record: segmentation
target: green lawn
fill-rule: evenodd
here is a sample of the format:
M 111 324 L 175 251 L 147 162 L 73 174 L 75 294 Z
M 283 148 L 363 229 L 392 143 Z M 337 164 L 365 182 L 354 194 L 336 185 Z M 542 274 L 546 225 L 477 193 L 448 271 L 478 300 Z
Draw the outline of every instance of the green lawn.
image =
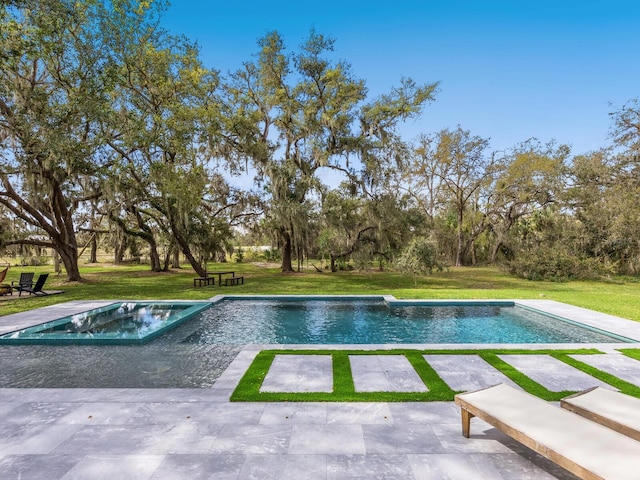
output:
M 244 263 L 231 263 L 224 264 L 210 264 L 208 270 L 235 270 L 245 277 L 246 284 L 234 287 L 193 287 L 194 271 L 187 267 L 164 273 L 152 273 L 146 265 L 116 266 L 107 264 L 83 265 L 80 269 L 85 281 L 71 284 L 52 274 L 44 289 L 64 290 L 64 294 L 41 298 L 33 298 L 17 301 L 0 296 L 0 316 L 70 300 L 107 299 L 205 299 L 220 293 L 243 294 L 389 294 L 398 298 L 417 299 L 550 299 L 640 321 L 640 285 L 637 279 L 617 278 L 610 281 L 581 281 L 558 283 L 529 281 L 515 278 L 494 267 L 453 268 L 448 271 L 414 279 L 397 273 L 389 272 L 356 272 L 318 273 L 312 268 L 305 269 L 303 273 L 282 275 L 277 265 L 268 266 Z M 53 272 L 53 267 L 14 267 L 10 269 L 7 281 L 17 280 L 22 271 Z
M 311 401 L 365 402 L 416 401 L 452 401 L 457 392 L 453 391 L 428 363 L 423 356 L 428 354 L 447 355 L 471 355 L 480 357 L 526 391 L 547 401 L 558 401 L 577 392 L 568 390 L 564 391 L 552 391 L 517 370 L 501 357 L 512 355 L 548 355 L 608 384 L 626 394 L 640 399 L 640 387 L 625 381 L 573 358 L 571 355 L 595 355 L 603 353 L 593 349 L 557 350 L 476 349 L 462 350 L 420 350 L 399 348 L 388 350 L 262 350 L 256 357 L 242 378 L 231 397 L 231 401 L 269 401 L 278 402 Z M 409 361 L 420 378 L 429 389 L 425 392 L 358 392 L 355 388 L 349 358 L 353 355 L 402 355 Z M 318 355 L 331 357 L 333 368 L 333 389 L 329 392 L 264 392 L 260 389 L 276 355 Z M 622 352 L 633 358 L 638 358 L 640 350 L 634 349 L 627 349 Z

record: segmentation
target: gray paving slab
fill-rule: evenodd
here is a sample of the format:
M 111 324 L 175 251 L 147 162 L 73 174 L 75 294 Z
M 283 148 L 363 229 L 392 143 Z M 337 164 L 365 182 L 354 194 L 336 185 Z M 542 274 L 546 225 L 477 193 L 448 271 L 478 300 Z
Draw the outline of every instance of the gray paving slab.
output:
M 113 479 L 124 480 L 148 480 L 164 458 L 159 455 L 87 455 L 81 460 L 60 479 L 62 480 Z
M 15 455 L 0 455 L 0 478 L 10 480 L 16 479 L 25 480 L 46 480 L 59 479 L 85 457 L 78 455 L 53 455 L 31 454 L 19 454 Z
M 246 456 L 241 454 L 199 454 L 197 455 L 189 454 L 183 455 L 166 455 L 150 477 L 150 480 L 175 480 L 179 479 L 198 480 L 238 480 L 242 468 L 246 460 Z
M 577 391 L 582 390 L 596 386 L 610 386 L 571 366 L 559 360 L 548 355 L 499 355 L 500 358 L 514 367 L 519 371 L 551 391 L 566 391 L 564 390 Z
M 224 454 L 258 454 L 262 455 L 281 454 L 286 454 L 288 450 L 292 427 L 287 425 L 240 425 L 226 424 L 221 427 L 211 447 L 211 453 Z
M 397 480 L 405 480 L 413 477 L 409 460 L 406 455 L 382 455 L 368 454 L 366 455 L 328 455 L 326 476 L 327 480 L 364 479 Z
M 455 424 L 460 425 L 460 408 L 452 402 L 393 402 L 388 404 L 388 407 L 394 424 L 405 425 Z
M 90 455 L 96 452 L 109 455 L 159 455 L 173 453 L 209 453 L 216 438 L 223 427 L 219 425 L 196 425 L 183 423 L 167 425 L 94 425 L 84 426 L 76 433 L 57 446 L 53 453 L 64 454 L 79 454 Z
M 286 403 L 271 403 L 266 405 L 259 422 L 261 424 L 327 424 L 327 403 L 308 403 L 288 402 Z
M 260 389 L 263 392 L 333 392 L 333 376 L 332 357 L 328 355 L 276 355 Z
M 374 424 L 386 424 L 393 423 L 393 419 L 391 413 L 391 404 L 376 402 L 356 402 L 352 403 L 328 403 L 326 407 L 327 413 L 327 424 L 357 425 Z
M 583 362 L 613 375 L 637 386 L 640 386 L 640 361 L 626 356 L 620 353 L 613 353 L 605 355 L 572 355 L 572 357 Z
M 445 450 L 436 434 L 430 426 L 420 425 L 363 425 L 362 427 L 366 451 L 367 454 L 402 454 L 445 453 Z
M 414 478 L 418 480 L 465 480 L 472 479 L 495 480 L 505 480 L 490 458 L 481 455 L 435 453 L 435 454 L 410 455 L 409 459 Z
M 507 377 L 480 357 L 476 355 L 441 355 L 434 354 L 430 355 L 424 355 L 425 360 L 438 374 L 449 387 L 455 391 L 469 391 L 476 390 L 500 383 L 505 383 L 515 387 L 520 388 Z
M 405 356 L 401 355 L 350 355 L 349 359 L 356 392 L 373 392 L 377 391 L 390 392 L 427 392 L 427 388 Z
M 242 480 L 246 479 L 275 480 L 297 480 L 301 479 L 314 480 L 326 480 L 326 474 L 327 464 L 325 455 L 272 455 L 268 456 L 258 455 L 248 455 L 239 473 L 238 479 Z
M 6 424 L 0 425 L 0 451 L 4 454 L 46 454 L 53 453 L 58 446 L 68 441 L 82 426 L 69 425 L 28 423 L 26 424 Z
M 362 425 L 350 425 L 334 424 L 332 425 L 294 425 L 292 429 L 290 442 L 288 453 L 293 454 L 366 454 Z
M 471 435 L 469 439 L 462 436 L 461 427 L 461 422 L 454 424 L 450 423 L 444 424 L 437 423 L 432 425 L 432 429 L 447 453 L 483 453 L 487 454 L 500 453 L 508 453 L 512 452 L 509 443 L 513 443 L 503 434 L 496 429 L 475 417 L 472 421 Z

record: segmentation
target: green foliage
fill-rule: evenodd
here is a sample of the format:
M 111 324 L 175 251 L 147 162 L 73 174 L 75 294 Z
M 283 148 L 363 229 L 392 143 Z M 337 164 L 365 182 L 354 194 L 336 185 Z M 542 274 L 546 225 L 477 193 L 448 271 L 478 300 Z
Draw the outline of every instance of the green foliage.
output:
M 439 256 L 434 242 L 429 239 L 422 237 L 418 237 L 411 241 L 409 245 L 394 262 L 394 267 L 399 271 L 413 275 L 415 277 L 426 274 L 431 274 L 434 269 L 441 269 L 442 265 L 439 262 Z
M 266 249 L 264 253 L 265 260 L 268 262 L 276 262 L 280 260 L 281 260 L 281 254 L 278 250 L 270 249 Z
M 377 153 L 395 142 L 395 129 L 398 123 L 417 114 L 433 96 L 435 85 L 418 85 L 409 79 L 402 80 L 401 86 L 369 103 L 365 103 L 367 91 L 364 80 L 354 78 L 347 62 L 332 60 L 335 41 L 312 30 L 300 49 L 288 54 L 284 40 L 278 32 L 271 32 L 259 40 L 259 51 L 255 61 L 246 63 L 242 69 L 233 74 L 227 87 L 229 111 L 228 121 L 232 137 L 237 138 L 235 155 L 252 162 L 269 196 L 268 208 L 265 213 L 279 237 L 277 242 L 283 247 L 282 270 L 290 272 L 292 253 L 309 250 L 309 244 L 314 235 L 311 229 L 313 206 L 309 200 L 313 193 L 322 194 L 325 189 L 318 174 L 320 168 L 329 168 L 356 184 L 361 184 L 360 178 L 374 178 L 372 173 L 380 162 Z M 351 166 L 349 156 L 360 156 L 368 170 L 360 175 Z
M 242 263 L 244 259 L 245 256 L 243 248 L 239 245 L 235 250 L 234 255 L 234 259 L 236 263 Z
M 579 279 L 594 279 L 602 277 L 607 273 L 600 262 L 591 258 L 581 258 L 559 245 L 550 248 L 541 246 L 528 251 L 523 251 L 507 263 L 509 272 L 522 278 L 530 280 L 565 281 Z

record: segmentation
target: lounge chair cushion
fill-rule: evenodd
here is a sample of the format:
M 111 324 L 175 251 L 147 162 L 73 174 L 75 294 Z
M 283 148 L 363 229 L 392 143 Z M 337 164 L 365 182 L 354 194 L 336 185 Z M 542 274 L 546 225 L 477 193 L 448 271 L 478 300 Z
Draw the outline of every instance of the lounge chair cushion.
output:
M 566 410 L 555 406 L 527 393 L 502 384 L 482 390 L 456 395 L 455 400 L 462 409 L 496 427 L 518 441 L 584 479 L 637 480 L 640 469 L 640 443 L 619 433 Z
M 612 390 L 600 387 L 596 387 L 565 398 L 561 402 L 562 407 L 623 434 L 640 441 L 640 399 Z

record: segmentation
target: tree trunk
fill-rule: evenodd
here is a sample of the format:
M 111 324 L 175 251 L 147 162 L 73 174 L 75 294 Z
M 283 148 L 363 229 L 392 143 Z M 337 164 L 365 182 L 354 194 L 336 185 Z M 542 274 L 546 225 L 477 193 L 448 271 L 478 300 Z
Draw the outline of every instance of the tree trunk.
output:
M 66 246 L 56 245 L 56 250 L 59 254 L 67 274 L 67 281 L 79 281 L 82 279 L 80 274 L 78 262 L 78 253 L 77 246 L 71 245 L 64 245 Z
M 458 220 L 457 237 L 458 237 L 456 253 L 456 267 L 462 266 L 462 259 L 464 247 L 464 235 L 462 221 L 463 223 L 463 211 L 459 209 L 458 216 Z
M 182 245 L 181 243 L 183 253 L 185 257 L 192 267 L 198 276 L 202 277 L 206 277 L 206 270 L 197 260 L 192 254 L 188 245 Z
M 60 256 L 57 251 L 56 252 L 54 248 L 53 252 L 54 270 L 58 275 L 60 274 L 62 269 L 61 267 Z
M 172 256 L 171 267 L 177 269 L 181 268 L 180 265 L 180 249 L 178 245 L 176 245 L 172 250 Z
M 126 244 L 125 242 L 118 239 L 114 250 L 114 262 L 115 264 L 119 264 L 123 263 L 123 260 L 126 249 Z
M 293 272 L 294 270 L 292 267 L 292 246 L 291 237 L 289 233 L 281 229 L 281 235 L 284 241 L 282 249 L 282 263 L 281 270 L 283 273 L 288 272 Z
M 475 239 L 473 239 L 470 246 L 471 262 L 472 266 L 476 266 L 477 265 L 476 248 L 476 244 Z
M 169 217 L 171 232 L 175 241 L 183 254 L 198 276 L 205 277 L 207 272 L 205 267 L 196 259 L 191 251 L 188 241 L 184 237 L 172 218 Z
M 89 263 L 97 263 L 97 248 L 98 250 L 97 241 L 97 234 L 93 233 L 91 241 L 90 254 Z
M 159 272 L 163 270 L 161 261 L 160 256 L 158 252 L 156 243 L 150 243 L 150 251 L 149 255 L 150 259 L 151 269 L 154 272 Z

